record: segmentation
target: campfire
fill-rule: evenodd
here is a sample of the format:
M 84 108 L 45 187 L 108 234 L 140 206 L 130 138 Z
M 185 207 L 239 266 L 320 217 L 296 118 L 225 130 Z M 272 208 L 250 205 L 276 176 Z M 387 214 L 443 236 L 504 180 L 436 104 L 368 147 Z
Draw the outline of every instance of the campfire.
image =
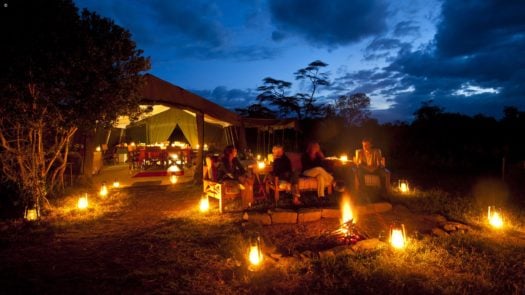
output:
M 354 215 L 351 208 L 350 200 L 348 196 L 344 196 L 341 203 L 341 217 L 342 215 L 341 223 L 338 229 L 332 232 L 332 233 L 341 243 L 346 244 L 353 244 L 357 242 L 366 238 L 364 234 L 359 231 L 356 225 L 357 218 Z

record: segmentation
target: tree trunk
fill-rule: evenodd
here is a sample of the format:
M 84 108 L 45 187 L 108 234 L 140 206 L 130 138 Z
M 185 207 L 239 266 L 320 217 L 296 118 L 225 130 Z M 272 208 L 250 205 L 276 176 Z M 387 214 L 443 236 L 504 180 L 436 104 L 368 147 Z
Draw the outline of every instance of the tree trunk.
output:
M 95 134 L 96 130 L 90 130 L 85 133 L 84 157 L 83 162 L 83 169 L 82 173 L 85 180 L 90 180 L 94 173 L 94 163 L 95 141 L 94 143 L 95 138 Z

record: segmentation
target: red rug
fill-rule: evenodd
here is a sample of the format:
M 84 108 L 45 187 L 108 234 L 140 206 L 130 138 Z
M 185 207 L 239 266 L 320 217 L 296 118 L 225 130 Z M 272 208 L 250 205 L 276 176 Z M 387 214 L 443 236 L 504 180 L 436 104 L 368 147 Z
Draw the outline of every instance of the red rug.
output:
M 184 175 L 184 172 L 182 171 L 177 172 L 173 173 L 169 173 L 166 171 L 143 171 L 134 175 L 133 178 L 142 177 L 162 177 L 171 175 L 182 176 Z

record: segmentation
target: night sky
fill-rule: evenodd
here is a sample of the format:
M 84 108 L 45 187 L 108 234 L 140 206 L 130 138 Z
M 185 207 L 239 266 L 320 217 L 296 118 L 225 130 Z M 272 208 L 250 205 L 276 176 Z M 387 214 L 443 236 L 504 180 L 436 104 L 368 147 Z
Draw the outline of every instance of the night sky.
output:
M 515 106 L 525 111 L 525 1 L 497 0 L 488 1 L 454 0 L 443 1 L 417 0 L 384 1 L 372 0 L 357 1 L 341 0 L 320 1 L 308 0 L 222 0 L 212 1 L 182 0 L 178 1 L 166 0 L 75 0 L 79 8 L 87 8 L 113 20 L 130 31 L 138 45 L 152 61 L 151 73 L 229 108 L 244 107 L 254 102 L 261 80 L 267 76 L 295 83 L 293 93 L 307 87 L 294 80 L 293 72 L 318 59 L 330 64 L 326 69 L 330 74 L 332 85 L 320 91 L 320 100 L 329 102 L 341 94 L 364 92 L 372 98 L 373 116 L 382 122 L 397 120 L 409 121 L 422 102 L 431 100 L 449 112 L 458 112 L 473 115 L 479 113 L 500 117 L 504 106 Z

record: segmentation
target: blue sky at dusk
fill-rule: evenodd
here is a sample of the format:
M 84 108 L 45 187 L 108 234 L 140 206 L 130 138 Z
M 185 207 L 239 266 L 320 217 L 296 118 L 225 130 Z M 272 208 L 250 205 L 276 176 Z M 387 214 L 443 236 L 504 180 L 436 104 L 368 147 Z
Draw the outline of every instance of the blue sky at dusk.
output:
M 322 60 L 330 65 L 325 69 L 330 73 L 331 86 L 323 88 L 319 95 L 320 100 L 327 103 L 342 94 L 364 92 L 372 99 L 373 116 L 381 121 L 410 120 L 413 112 L 425 101 L 431 100 L 449 112 L 459 112 L 471 115 L 479 113 L 500 117 L 504 106 L 515 106 L 525 111 L 525 1 L 500 1 L 406 0 L 394 1 L 366 0 L 362 1 L 338 0 L 323 1 L 305 0 L 265 0 L 183 1 L 155 0 L 148 1 L 128 0 L 75 0 L 78 8 L 87 8 L 111 19 L 131 32 L 138 46 L 152 61 L 151 73 L 229 108 L 244 107 L 254 102 L 263 77 L 271 77 L 293 82 L 294 92 L 302 90 L 305 86 L 294 80 L 294 72 L 315 60 Z

